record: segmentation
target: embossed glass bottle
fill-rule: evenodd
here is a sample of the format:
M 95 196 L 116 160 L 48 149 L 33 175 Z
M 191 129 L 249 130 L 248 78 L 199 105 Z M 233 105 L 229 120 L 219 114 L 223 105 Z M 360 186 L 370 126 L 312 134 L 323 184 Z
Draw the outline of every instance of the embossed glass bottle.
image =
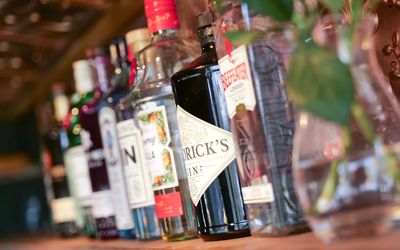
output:
M 155 199 L 156 212 L 162 229 L 163 239 L 170 240 L 183 240 L 197 237 L 194 209 L 190 199 L 190 195 L 188 185 L 176 118 L 176 108 L 171 85 L 170 78 L 174 73 L 181 69 L 198 55 L 198 49 L 195 42 L 180 37 L 178 32 L 179 24 L 174 0 L 145 0 L 145 9 L 149 31 L 152 36 L 152 43 L 137 56 L 139 65 L 132 100 L 136 125 L 141 130 L 144 147 L 144 151 L 147 165 L 150 169 Z
M 177 73 L 171 78 L 177 106 L 178 121 L 189 184 L 192 200 L 196 207 L 197 223 L 200 236 L 203 240 L 217 240 L 249 236 L 250 232 L 241 191 L 236 160 L 236 154 L 230 127 L 230 122 L 227 113 L 226 106 L 215 48 L 212 26 L 213 20 L 210 12 L 198 15 L 198 30 L 203 54 L 183 70 Z
M 240 29 L 248 30 L 252 29 L 265 30 L 273 28 L 280 24 L 273 22 L 271 18 L 255 14 L 248 9 L 247 5 L 235 0 L 224 0 L 222 4 L 221 13 L 217 12 L 213 0 L 211 6 L 217 18 L 214 25 L 217 52 L 229 117 L 231 118 L 232 130 L 236 143 L 243 196 L 246 203 L 252 234 L 258 236 L 274 236 L 285 235 L 305 230 L 307 226 L 296 197 L 293 185 L 291 156 L 294 131 L 294 118 L 292 106 L 288 100 L 284 87 L 284 79 L 292 45 L 285 36 L 285 32 L 272 32 L 248 46 L 243 45 L 236 48 L 225 36 L 225 32 Z

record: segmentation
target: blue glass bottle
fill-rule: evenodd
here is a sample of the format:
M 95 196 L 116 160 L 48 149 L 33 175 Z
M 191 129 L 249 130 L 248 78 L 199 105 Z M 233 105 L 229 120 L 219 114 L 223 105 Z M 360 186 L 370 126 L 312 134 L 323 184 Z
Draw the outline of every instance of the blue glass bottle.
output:
M 104 152 L 111 189 L 116 216 L 116 221 L 119 232 L 119 236 L 122 238 L 135 239 L 135 232 L 133 219 L 128 200 L 128 195 L 126 187 L 123 166 L 124 168 L 123 160 L 118 142 L 117 123 L 117 119 L 114 107 L 120 100 L 123 97 L 129 93 L 129 66 L 127 58 L 127 51 L 126 44 L 124 39 L 116 39 L 110 46 L 111 61 L 115 69 L 111 81 L 111 87 L 109 91 L 105 93 L 100 104 L 99 113 L 99 123 L 104 150 Z

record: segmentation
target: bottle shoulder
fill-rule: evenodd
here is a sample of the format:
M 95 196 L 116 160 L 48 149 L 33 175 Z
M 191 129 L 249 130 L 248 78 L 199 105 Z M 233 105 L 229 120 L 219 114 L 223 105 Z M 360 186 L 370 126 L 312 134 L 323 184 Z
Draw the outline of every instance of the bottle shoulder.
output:
M 194 40 L 177 37 L 171 37 L 171 38 L 155 41 L 144 49 L 138 54 L 138 67 L 137 76 L 134 83 L 135 88 L 133 92 L 134 99 L 142 99 L 147 97 L 151 97 L 169 95 L 173 95 L 171 84 L 171 79 L 172 75 L 187 66 L 196 58 L 200 55 L 200 47 L 198 42 Z
M 218 71 L 219 73 L 219 68 L 218 64 L 211 61 L 203 61 L 204 63 L 197 64 L 195 63 L 191 64 L 191 67 L 188 67 L 174 74 L 171 78 L 172 84 L 176 84 L 189 78 L 198 77 L 203 77 L 208 78 L 209 73 L 210 74 L 214 75 L 213 74 Z
M 84 94 L 75 102 L 74 102 L 71 104 L 72 108 L 80 108 L 84 105 L 91 101 L 94 97 L 95 94 L 94 91 L 92 92 L 88 92 Z

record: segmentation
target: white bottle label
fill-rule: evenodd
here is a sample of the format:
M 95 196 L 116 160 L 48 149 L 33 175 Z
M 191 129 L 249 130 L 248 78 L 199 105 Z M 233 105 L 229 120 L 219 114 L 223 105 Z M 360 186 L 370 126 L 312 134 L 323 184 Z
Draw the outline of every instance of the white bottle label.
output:
M 131 209 L 139 208 L 154 205 L 154 193 L 152 189 L 149 169 L 147 167 L 144 156 L 142 136 L 141 136 L 140 132 L 135 125 L 133 119 L 129 119 L 118 123 L 117 126 L 119 143 L 121 151 L 124 168 L 125 178 L 129 201 Z
M 133 219 L 128 200 L 128 196 L 125 184 L 125 179 L 123 171 L 123 164 L 119 147 L 116 124 L 116 116 L 114 110 L 108 107 L 103 107 L 99 113 L 99 121 L 104 152 L 112 195 L 113 203 L 115 210 L 116 221 L 118 230 L 126 230 L 134 228 Z
M 235 152 L 232 135 L 231 133 L 197 118 L 178 106 L 177 109 L 177 117 L 184 156 L 187 176 L 189 184 L 190 192 L 193 203 L 197 206 L 200 199 L 209 186 L 218 176 L 236 157 Z
M 65 222 L 74 221 L 76 220 L 76 215 L 75 204 L 73 198 L 69 197 L 64 197 L 66 198 L 61 198 L 52 200 L 51 203 L 51 208 L 54 222 L 57 223 L 61 223 Z
M 113 202 L 111 190 L 103 190 L 105 191 L 100 191 L 92 193 L 92 200 L 91 198 L 92 204 L 92 210 L 94 218 L 101 218 L 113 216 L 115 215 Z
M 271 183 L 264 183 L 266 184 L 261 184 L 252 186 L 244 187 L 242 189 L 242 193 L 245 204 L 264 203 L 269 203 L 274 201 L 274 197 L 273 188 Z
M 251 111 L 255 109 L 256 103 L 255 93 L 254 91 L 253 84 L 246 46 L 242 45 L 236 49 L 229 55 L 227 55 L 220 59 L 218 62 L 220 69 L 222 82 L 224 90 L 228 113 L 229 117 L 232 118 L 236 113 L 237 106 L 241 104 L 245 106 L 246 109 Z
M 159 106 L 157 107 L 148 109 L 139 113 L 138 116 L 139 124 L 142 134 L 146 164 L 150 170 L 152 181 L 152 186 L 154 191 L 178 186 L 178 181 L 173 151 L 169 146 L 171 140 L 165 106 Z
M 65 165 L 67 169 L 68 177 L 71 181 L 73 187 L 70 187 L 74 190 L 74 194 L 79 200 L 82 206 L 86 206 L 90 205 L 89 202 L 92 191 L 87 158 L 83 146 L 77 146 L 67 150 L 64 157 L 65 159 Z

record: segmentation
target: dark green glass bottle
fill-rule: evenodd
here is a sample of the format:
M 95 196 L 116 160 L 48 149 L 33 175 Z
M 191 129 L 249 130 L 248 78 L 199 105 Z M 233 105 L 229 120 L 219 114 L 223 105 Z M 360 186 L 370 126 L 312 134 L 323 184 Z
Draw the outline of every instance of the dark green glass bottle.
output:
M 71 176 L 71 189 L 77 199 L 80 211 L 83 218 L 84 230 L 87 236 L 91 238 L 95 238 L 95 223 L 90 202 L 90 198 L 92 194 L 91 181 L 90 183 L 89 170 L 86 155 L 81 143 L 81 138 L 80 134 L 81 130 L 79 115 L 79 109 L 93 99 L 95 95 L 95 86 L 94 82 L 93 71 L 88 60 L 82 60 L 74 63 L 73 66 L 74 70 L 75 86 L 77 92 L 72 99 L 72 108 L 64 122 L 64 128 L 66 129 L 68 138 L 68 147 L 64 154 L 65 158 L 68 175 Z

